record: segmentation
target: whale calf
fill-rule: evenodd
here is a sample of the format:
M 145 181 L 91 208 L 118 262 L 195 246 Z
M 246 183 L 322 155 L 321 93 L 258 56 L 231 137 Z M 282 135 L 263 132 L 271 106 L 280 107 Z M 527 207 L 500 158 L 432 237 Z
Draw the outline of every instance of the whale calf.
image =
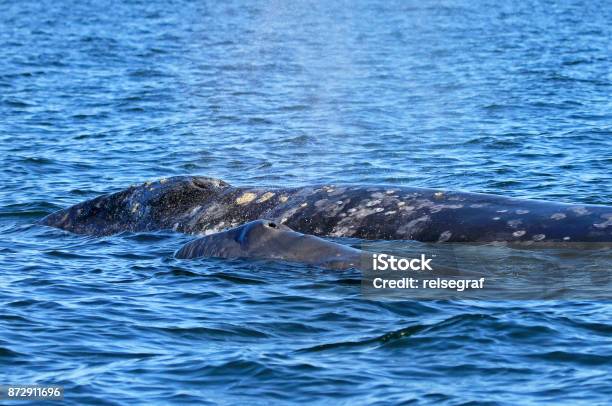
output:
M 372 186 L 326 185 L 284 188 L 234 187 L 219 179 L 200 176 L 177 176 L 135 186 L 88 200 L 46 216 L 38 223 L 81 234 L 108 235 L 124 231 L 140 231 L 173 230 L 190 234 L 204 234 L 238 226 L 247 222 L 265 218 L 304 234 L 319 236 L 346 237 L 382 240 L 416 240 L 426 242 L 493 242 L 542 243 L 553 242 L 608 243 L 612 241 L 612 207 L 603 205 L 570 204 L 511 198 L 495 195 L 398 186 Z
M 178 250 L 175 256 L 181 259 L 189 259 L 207 257 L 265 259 L 304 263 L 324 268 L 341 270 L 350 268 L 363 269 L 369 258 L 369 253 L 354 248 L 329 241 L 310 235 L 306 235 L 292 230 L 288 227 L 269 220 L 260 219 L 220 232 L 202 237 L 188 243 Z

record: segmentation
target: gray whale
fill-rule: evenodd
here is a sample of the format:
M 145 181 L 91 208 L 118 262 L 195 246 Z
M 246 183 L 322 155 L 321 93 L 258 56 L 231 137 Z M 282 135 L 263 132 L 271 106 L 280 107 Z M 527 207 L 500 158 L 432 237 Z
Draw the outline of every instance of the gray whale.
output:
M 511 198 L 496 195 L 458 192 L 408 187 L 378 186 L 325 185 L 285 188 L 234 187 L 219 179 L 197 176 L 178 176 L 130 187 L 115 193 L 106 194 L 53 213 L 40 220 L 40 224 L 56 227 L 76 233 L 95 235 L 108 235 L 124 231 L 150 231 L 168 229 L 190 234 L 201 234 L 223 230 L 265 217 L 299 232 L 319 236 L 348 237 L 383 240 L 415 240 L 427 242 L 488 242 L 545 243 L 568 242 L 591 243 L 612 241 L 612 207 L 601 205 L 569 204 Z
M 249 222 L 240 226 L 199 238 L 186 244 L 178 250 L 175 256 L 181 259 L 188 259 L 208 257 L 262 259 L 279 260 L 302 263 L 329 269 L 337 269 L 341 270 L 351 268 L 362 269 L 369 259 L 370 253 L 322 239 L 311 235 L 306 235 L 292 230 L 288 227 L 269 220 L 262 219 Z

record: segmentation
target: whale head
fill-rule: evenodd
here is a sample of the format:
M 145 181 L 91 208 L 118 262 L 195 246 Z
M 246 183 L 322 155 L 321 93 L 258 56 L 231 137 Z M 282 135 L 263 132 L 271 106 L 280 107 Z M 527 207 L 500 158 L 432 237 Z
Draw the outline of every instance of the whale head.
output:
M 288 227 L 275 221 L 261 219 L 246 223 L 240 226 L 194 240 L 186 244 L 176 253 L 175 257 L 184 259 L 191 258 L 211 257 L 226 258 L 244 258 L 282 260 L 315 265 L 332 269 L 342 269 L 357 266 L 361 259 L 362 251 L 314 236 L 304 234 L 294 231 Z
M 271 220 L 255 220 L 234 228 L 203 237 L 186 244 L 176 254 L 177 258 L 215 257 L 228 258 L 261 257 L 271 257 L 273 252 L 277 252 L 282 255 L 282 246 L 279 251 L 279 242 L 292 240 L 301 235 L 288 227 Z

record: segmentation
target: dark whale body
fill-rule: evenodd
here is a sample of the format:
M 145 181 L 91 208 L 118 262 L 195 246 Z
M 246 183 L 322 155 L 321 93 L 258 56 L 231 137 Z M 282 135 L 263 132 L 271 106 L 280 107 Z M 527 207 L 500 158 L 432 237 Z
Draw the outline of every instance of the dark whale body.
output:
M 361 268 L 368 263 L 369 256 L 367 252 L 325 240 L 321 238 L 296 232 L 285 226 L 269 220 L 262 219 L 249 222 L 240 226 L 199 238 L 184 245 L 176 254 L 176 258 L 188 259 L 208 257 L 229 258 L 239 258 L 281 260 L 312 265 L 329 269 L 338 269 Z
M 363 239 L 414 240 L 429 242 L 576 242 L 587 243 L 612 241 L 612 207 L 599 205 L 579 205 L 510 198 L 494 195 L 445 191 L 410 187 L 329 185 L 287 188 L 234 187 L 218 179 L 196 176 L 178 176 L 130 187 L 119 192 L 103 195 L 48 215 L 39 223 L 82 234 L 108 235 L 124 231 L 136 232 L 169 229 L 191 234 L 204 234 L 238 226 L 250 221 L 265 218 L 287 226 L 298 232 L 320 236 L 354 237 Z

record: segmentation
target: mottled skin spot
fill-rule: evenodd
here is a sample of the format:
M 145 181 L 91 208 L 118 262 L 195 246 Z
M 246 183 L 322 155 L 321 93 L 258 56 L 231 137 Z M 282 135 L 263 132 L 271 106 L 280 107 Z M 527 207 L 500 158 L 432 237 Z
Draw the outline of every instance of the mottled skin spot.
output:
M 452 232 L 448 230 L 440 234 L 439 238 L 437 242 L 446 242 L 450 240 L 452 236 Z
M 522 220 L 516 219 L 515 220 L 511 220 L 507 222 L 508 226 L 512 228 L 516 228 L 520 225 L 522 224 Z
M 608 220 L 598 223 L 594 223 L 594 227 L 595 227 L 599 229 L 604 229 L 608 227 L 612 226 L 612 219 L 608 219 Z
M 348 186 L 335 186 L 325 185 L 289 188 L 234 187 L 218 179 L 192 176 L 180 176 L 130 187 L 112 194 L 103 195 L 49 215 L 39 222 L 81 234 L 107 235 L 125 231 L 150 231 L 176 228 L 179 233 L 201 234 L 223 227 L 231 227 L 262 218 L 280 221 L 298 232 L 323 236 L 342 236 L 369 239 L 410 239 L 433 242 L 489 242 L 493 241 L 534 242 L 534 236 L 546 235 L 542 241 L 603 242 L 612 242 L 612 208 L 608 206 L 576 205 L 508 198 L 501 196 L 404 187 Z M 520 214 L 520 218 L 502 218 L 501 213 Z
M 423 216 L 418 218 L 417 218 L 410 221 L 406 224 L 400 227 L 398 231 L 402 234 L 406 236 L 410 239 L 414 238 L 413 236 L 421 232 L 422 230 L 430 219 L 430 216 Z
M 578 206 L 579 207 L 574 207 L 569 210 L 571 210 L 575 213 L 580 216 L 587 215 L 590 213 L 588 209 L 586 207 Z
M 257 200 L 258 203 L 262 203 L 268 200 L 274 196 L 276 194 L 271 192 L 266 192 L 258 199 Z

